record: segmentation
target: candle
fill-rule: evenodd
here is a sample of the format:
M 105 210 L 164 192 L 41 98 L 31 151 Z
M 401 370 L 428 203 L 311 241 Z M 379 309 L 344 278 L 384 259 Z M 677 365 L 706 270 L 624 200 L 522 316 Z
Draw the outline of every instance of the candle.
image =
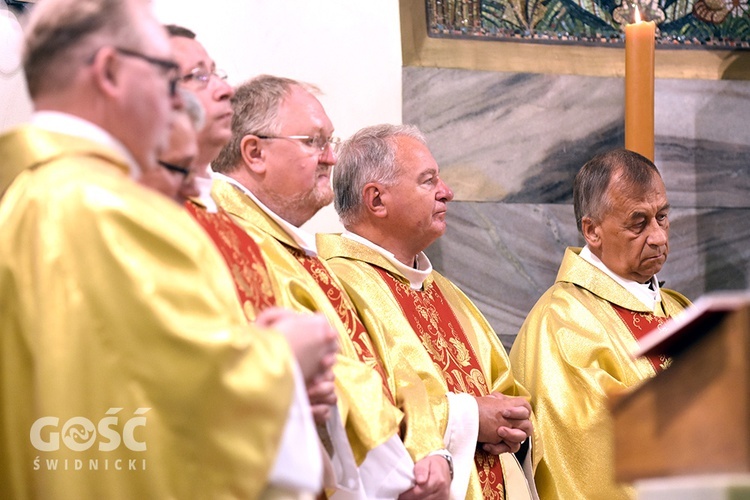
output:
M 637 152 L 653 161 L 654 157 L 654 61 L 655 23 L 651 21 L 645 22 L 640 19 L 640 15 L 636 6 L 635 17 L 635 23 L 626 25 L 625 34 L 625 148 Z

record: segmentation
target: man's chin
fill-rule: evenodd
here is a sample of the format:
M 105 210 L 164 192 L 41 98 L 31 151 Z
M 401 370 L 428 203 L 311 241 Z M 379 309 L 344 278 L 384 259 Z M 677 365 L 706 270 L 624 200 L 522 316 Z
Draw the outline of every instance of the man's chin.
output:
M 321 207 L 326 206 L 332 203 L 334 199 L 334 194 L 329 184 L 325 184 L 324 186 L 317 189 L 315 195 L 315 200 L 319 203 Z
M 664 261 L 667 259 L 663 259 L 665 260 L 654 261 L 647 264 L 643 269 L 642 274 L 646 279 L 645 281 L 649 280 L 652 277 L 660 272 L 663 267 Z

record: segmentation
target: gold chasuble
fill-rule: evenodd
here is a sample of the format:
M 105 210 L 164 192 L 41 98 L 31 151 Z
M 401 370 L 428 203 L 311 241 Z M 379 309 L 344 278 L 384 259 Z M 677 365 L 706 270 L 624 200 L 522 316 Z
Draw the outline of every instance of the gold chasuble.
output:
M 164 196 L 138 184 L 129 177 L 126 161 L 114 151 L 83 139 L 25 127 L 0 136 L 1 172 L 21 172 L 7 189 L 0 203 L 0 466 L 0 498 L 132 499 L 137 498 L 257 498 L 263 489 L 276 456 L 294 387 L 292 354 L 283 336 L 248 326 L 235 295 L 233 281 L 220 255 L 203 231 L 183 209 Z
M 555 283 L 539 300 L 527 317 L 514 343 L 510 356 L 516 378 L 530 390 L 539 428 L 545 439 L 545 454 L 537 470 L 536 481 L 542 499 L 625 499 L 634 497 L 633 487 L 615 483 L 611 418 L 607 405 L 607 394 L 621 392 L 640 383 L 668 365 L 668 359 L 633 359 L 631 354 L 637 350 L 639 338 L 689 305 L 688 299 L 673 290 L 661 289 L 661 301 L 653 312 L 608 275 L 579 256 L 580 249 L 568 248 L 565 253 Z
M 293 247 L 286 247 L 290 252 L 303 266 L 318 284 L 327 296 L 340 318 L 346 329 L 356 351 L 358 358 L 369 367 L 377 372 L 382 381 L 384 394 L 391 403 L 395 405 L 394 397 L 387 382 L 387 378 L 381 362 L 376 356 L 370 339 L 362 323 L 359 319 L 354 308 L 342 288 L 337 282 L 322 260 L 316 256 L 310 256 L 300 249 Z
M 505 351 L 486 319 L 464 294 L 449 281 L 434 271 L 426 280 L 421 291 L 411 290 L 407 279 L 382 255 L 359 242 L 337 235 L 318 235 L 318 249 L 345 287 L 366 327 L 390 377 L 397 377 L 388 365 L 403 359 L 415 375 L 420 377 L 429 394 L 433 413 L 444 435 L 447 429 L 449 410 L 447 392 L 466 393 L 477 396 L 499 391 L 505 395 L 528 397 L 528 393 L 513 378 Z M 478 448 L 466 495 L 467 499 L 498 498 L 530 498 L 519 463 L 511 454 L 488 456 Z M 535 465 L 542 451 L 535 429 L 532 450 L 532 460 Z M 509 484 L 522 486 L 520 495 L 511 492 Z M 503 481 L 508 491 L 503 492 Z
M 216 201 L 258 244 L 267 265 L 277 305 L 303 312 L 310 311 L 323 313 L 339 334 L 341 353 L 334 368 L 339 408 L 356 461 L 360 465 L 367 453 L 397 434 L 404 415 L 417 412 L 419 407 L 425 408 L 427 397 L 423 389 L 415 384 L 402 389 L 388 382 L 379 359 L 348 297 L 323 261 L 314 256 L 308 256 L 291 237 L 248 196 L 230 183 L 216 179 L 211 193 Z M 409 427 L 400 435 L 415 462 L 430 452 L 443 447 L 433 419 L 408 418 Z M 397 401 L 398 408 L 391 403 Z
M 209 212 L 196 200 L 189 200 L 185 204 L 187 210 L 206 231 L 216 245 L 226 262 L 233 276 L 238 296 L 249 321 L 254 321 L 258 313 L 267 308 L 276 305 L 276 301 L 271 284 L 271 278 L 260 248 L 253 238 L 223 209 L 219 208 L 217 212 Z M 376 357 L 367 333 L 344 293 L 321 260 L 314 256 L 308 256 L 299 248 L 284 245 L 287 249 L 303 266 L 323 290 L 343 323 L 354 345 L 358 358 L 381 375 L 384 393 L 391 403 L 395 403 L 393 396 L 386 382 L 387 378 L 379 361 Z
M 404 315 L 439 371 L 443 373 L 449 391 L 456 393 L 468 393 L 475 397 L 486 396 L 490 392 L 478 361 L 478 357 L 461 326 L 438 286 L 433 281 L 425 286 L 423 290 L 412 290 L 408 283 L 399 280 L 382 268 L 375 267 L 399 304 Z M 498 456 L 490 454 L 477 447 L 475 461 L 484 498 L 504 498 L 502 467 Z

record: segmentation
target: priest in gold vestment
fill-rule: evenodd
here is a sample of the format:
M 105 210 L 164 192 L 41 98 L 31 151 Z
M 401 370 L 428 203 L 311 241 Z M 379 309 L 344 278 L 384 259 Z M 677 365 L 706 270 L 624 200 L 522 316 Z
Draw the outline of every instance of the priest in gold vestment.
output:
M 263 319 L 261 325 L 273 325 L 278 331 L 248 327 L 232 290 L 231 278 L 216 250 L 197 224 L 169 199 L 134 182 L 141 172 L 153 166 L 165 138 L 172 109 L 180 105 L 174 90 L 177 77 L 165 33 L 141 0 L 90 0 L 83 9 L 79 0 L 46 0 L 35 8 L 28 23 L 24 66 L 36 111 L 30 124 L 0 135 L 0 183 L 4 190 L 0 204 L 0 462 L 0 498 L 89 499 L 262 497 L 282 441 L 309 435 L 304 429 L 288 429 L 287 422 L 296 391 L 319 372 L 315 364 L 330 350 L 328 327 L 318 318 Z M 286 336 L 301 327 L 320 342 L 304 342 L 313 362 L 298 368 Z M 310 495 L 319 490 L 321 467 L 314 454 L 298 473 L 310 480 Z
M 269 302 L 258 295 L 269 294 L 276 305 L 295 309 L 322 312 L 340 334 L 342 357 L 334 368 L 340 418 L 345 423 L 352 454 L 358 470 L 352 476 L 362 484 L 353 490 L 342 483 L 338 491 L 329 491 L 335 498 L 394 498 L 408 489 L 410 498 L 448 498 L 450 456 L 446 451 L 429 407 L 427 394 L 418 378 L 404 376 L 398 385 L 386 376 L 368 335 L 349 298 L 324 261 L 318 257 L 314 237 L 299 227 L 332 199 L 329 173 L 336 160 L 333 126 L 317 98 L 301 82 L 262 74 L 235 88 L 233 138 L 212 163 L 214 182 L 211 199 L 202 204 L 204 212 L 214 202 L 248 233 L 253 242 L 244 241 L 224 231 L 214 231 L 206 214 L 191 209 L 209 230 L 235 272 L 238 293 L 244 298 L 245 311 L 250 317 L 260 303 Z M 251 281 L 242 277 L 252 242 L 261 254 L 251 259 L 268 270 L 270 286 L 252 287 Z M 327 421 L 327 430 L 335 439 L 335 428 Z M 389 369 L 400 370 L 400 364 L 391 364 Z M 339 449 L 334 455 L 341 456 L 347 450 Z
M 404 359 L 422 380 L 429 393 L 433 413 L 438 422 L 446 446 L 453 455 L 455 472 L 453 489 L 462 491 L 462 498 L 518 499 L 535 497 L 532 477 L 534 464 L 541 456 L 541 444 L 534 437 L 527 391 L 513 379 L 506 354 L 496 335 L 481 313 L 455 285 L 433 270 L 423 250 L 444 232 L 446 203 L 452 199 L 452 193 L 439 177 L 439 170 L 420 133 L 415 128 L 384 125 L 363 129 L 345 143 L 333 176 L 336 208 L 347 230 L 343 235 L 318 235 L 319 250 L 343 283 L 363 319 L 375 346 L 387 365 Z M 523 444 L 525 470 L 513 453 Z
M 587 243 L 585 248 L 568 248 L 565 252 L 555 283 L 540 299 L 529 314 L 519 333 L 510 353 L 514 374 L 530 391 L 539 429 L 545 440 L 545 455 L 537 471 L 536 480 L 541 499 L 626 499 L 635 496 L 631 486 L 615 483 L 612 426 L 606 395 L 629 389 L 668 366 L 670 359 L 648 358 L 633 359 L 632 354 L 638 347 L 638 339 L 690 304 L 680 293 L 661 288 L 656 276 L 668 254 L 669 207 L 664 186 L 657 169 L 648 159 L 627 150 L 615 150 L 595 157 L 582 168 L 575 180 L 574 201 L 577 223 Z

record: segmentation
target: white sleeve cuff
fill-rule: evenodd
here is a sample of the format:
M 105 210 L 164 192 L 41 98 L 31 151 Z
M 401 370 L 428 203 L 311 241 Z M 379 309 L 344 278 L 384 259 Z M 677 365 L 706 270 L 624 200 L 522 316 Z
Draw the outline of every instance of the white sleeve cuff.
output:
M 444 444 L 453 456 L 454 476 L 451 485 L 451 498 L 465 498 L 471 474 L 475 467 L 474 459 L 479 429 L 479 415 L 478 406 L 475 398 L 468 394 L 449 393 L 447 394 L 448 402 L 448 420 L 444 437 Z
M 323 467 L 319 444 L 311 409 L 307 395 L 305 383 L 298 365 L 294 361 L 294 392 L 291 404 L 284 427 L 277 457 L 268 479 L 268 483 L 290 489 L 314 493 L 319 491 L 322 487 Z
M 339 489 L 331 496 L 331 500 L 392 500 L 415 485 L 414 472 L 413 474 L 414 464 L 411 458 L 399 437 L 395 434 L 388 441 L 369 451 L 364 461 L 359 467 L 360 488 L 353 490 Z

